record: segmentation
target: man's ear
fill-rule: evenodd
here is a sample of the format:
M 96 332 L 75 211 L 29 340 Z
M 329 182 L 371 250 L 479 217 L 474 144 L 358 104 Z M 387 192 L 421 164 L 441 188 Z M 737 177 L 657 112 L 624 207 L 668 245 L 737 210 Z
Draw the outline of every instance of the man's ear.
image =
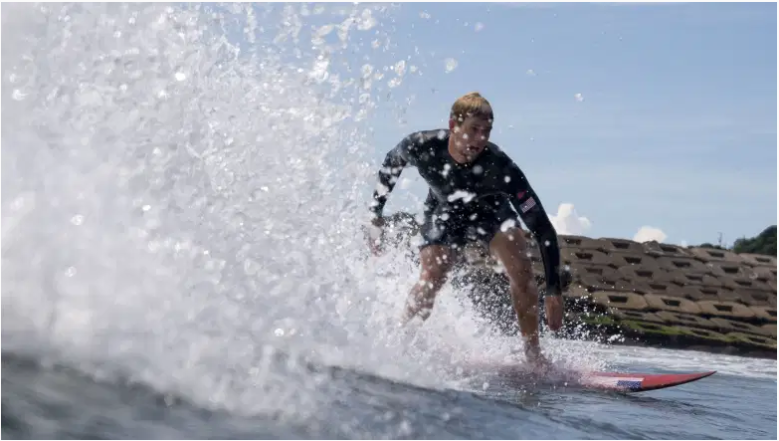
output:
M 452 131 L 453 131 L 455 126 L 455 122 L 453 118 L 450 118 L 449 121 L 449 130 Z

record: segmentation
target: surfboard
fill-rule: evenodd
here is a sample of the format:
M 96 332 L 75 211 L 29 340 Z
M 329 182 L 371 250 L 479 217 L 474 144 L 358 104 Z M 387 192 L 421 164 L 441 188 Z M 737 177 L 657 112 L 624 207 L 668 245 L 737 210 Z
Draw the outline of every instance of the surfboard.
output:
M 716 373 L 716 371 L 707 371 L 687 373 L 669 373 L 661 374 L 617 372 L 591 372 L 572 370 L 556 369 L 551 372 L 539 373 L 533 372 L 525 366 L 510 364 L 468 363 L 465 368 L 460 371 L 461 374 L 489 382 L 495 380 L 507 388 L 544 387 L 567 388 L 628 393 L 635 393 L 668 388 L 700 380 Z
M 705 372 L 700 372 L 680 374 L 652 374 L 630 373 L 620 373 L 598 372 L 584 375 L 579 383 L 586 388 L 590 388 L 628 392 L 641 392 L 662 389 L 676 386 L 699 380 L 712 375 L 717 371 L 707 371 Z

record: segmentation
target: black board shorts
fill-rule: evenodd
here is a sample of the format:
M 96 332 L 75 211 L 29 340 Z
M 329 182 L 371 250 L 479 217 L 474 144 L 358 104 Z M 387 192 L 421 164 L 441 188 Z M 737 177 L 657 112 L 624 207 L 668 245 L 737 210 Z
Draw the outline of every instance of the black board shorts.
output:
M 443 245 L 455 248 L 461 248 L 470 242 L 479 242 L 488 245 L 497 232 L 512 227 L 520 227 L 517 213 L 513 209 L 507 199 L 502 199 L 493 205 L 487 208 L 480 206 L 476 210 L 460 211 L 434 210 L 426 213 L 420 231 L 422 240 L 419 249 L 432 245 Z

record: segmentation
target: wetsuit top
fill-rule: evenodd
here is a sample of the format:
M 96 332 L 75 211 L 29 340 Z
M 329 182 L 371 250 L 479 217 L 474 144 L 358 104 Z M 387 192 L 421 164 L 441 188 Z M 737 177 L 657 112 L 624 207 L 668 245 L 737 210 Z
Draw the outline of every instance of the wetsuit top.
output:
M 539 200 L 522 171 L 510 158 L 493 143 L 489 143 L 479 156 L 472 163 L 460 164 L 453 159 L 448 150 L 449 130 L 442 129 L 416 132 L 406 137 L 386 155 L 379 173 L 379 184 L 374 192 L 370 208 L 374 216 L 381 217 L 388 195 L 393 189 L 403 169 L 409 166 L 415 166 L 430 188 L 426 204 L 426 214 L 435 213 L 468 214 L 494 202 L 496 197 L 507 198 L 538 242 L 544 266 L 548 294 L 560 294 L 560 254 L 556 232 Z

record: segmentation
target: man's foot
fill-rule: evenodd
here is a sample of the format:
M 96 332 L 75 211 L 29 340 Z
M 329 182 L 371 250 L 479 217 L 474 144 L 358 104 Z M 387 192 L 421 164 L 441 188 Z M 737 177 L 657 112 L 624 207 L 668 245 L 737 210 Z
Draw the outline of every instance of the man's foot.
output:
M 534 374 L 544 374 L 552 369 L 552 365 L 545 356 L 541 355 L 540 348 L 527 347 L 525 351 L 526 361 Z

